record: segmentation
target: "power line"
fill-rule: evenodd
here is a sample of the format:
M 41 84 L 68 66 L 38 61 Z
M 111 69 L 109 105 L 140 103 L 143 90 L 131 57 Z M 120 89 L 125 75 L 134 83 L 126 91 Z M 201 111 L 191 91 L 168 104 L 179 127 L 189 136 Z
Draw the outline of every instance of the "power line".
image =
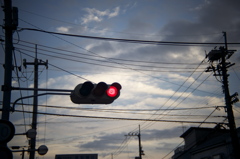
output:
M 40 105 L 38 106 L 43 107 L 56 108 L 69 109 L 82 110 L 99 111 L 124 111 L 122 112 L 127 111 L 146 111 L 144 112 L 149 111 L 154 111 L 158 110 L 160 111 L 171 110 L 175 111 L 174 110 L 178 111 L 181 110 L 188 110 L 205 109 L 214 109 L 217 107 L 215 106 L 201 107 L 184 108 L 180 108 L 166 109 L 111 109 L 95 108 L 91 108 L 87 107 L 89 108 L 83 107 L 85 108 L 74 107 L 64 106 L 48 105 Z M 33 106 L 30 104 L 23 104 L 27 106 Z M 16 103 L 16 105 L 20 105 L 23 103 Z M 225 107 L 223 106 L 216 106 L 218 107 Z
M 61 57 L 53 55 L 51 55 L 44 53 L 38 52 L 38 54 L 47 56 L 57 58 L 64 60 L 66 60 L 74 62 L 78 62 L 87 64 L 100 66 L 112 68 L 123 69 L 128 70 L 130 69 L 135 71 L 139 71 L 156 72 L 193 72 L 190 70 L 186 70 L 189 69 L 194 69 L 192 68 L 186 68 L 183 70 L 155 70 L 153 70 L 157 67 L 151 66 L 144 66 L 147 67 L 153 67 L 154 69 L 142 69 L 136 68 L 124 67 L 112 65 L 108 65 L 102 64 L 103 62 L 99 64 L 99 63 L 88 62 L 80 60 L 67 58 L 65 57 Z M 128 64 L 118 63 L 118 64 L 134 66 L 135 65 Z M 29 51 L 29 50 L 18 48 L 17 48 L 18 50 Z M 182 68 L 169 68 L 168 66 L 168 69 L 184 69 Z M 203 72 L 201 71 L 195 71 L 198 72 Z M 165 67 L 160 67 L 163 68 Z M 106 60 L 105 62 L 107 62 Z
M 195 72 L 196 71 L 198 67 L 201 67 L 199 66 L 203 63 L 204 59 L 198 66 L 188 77 L 180 86 L 181 87 L 177 87 L 179 88 L 169 97 L 171 98 L 167 98 L 169 99 L 160 107 L 160 109 L 168 103 L 174 96 L 184 85 Z M 187 87 L 185 91 L 176 99 L 174 103 L 171 104 L 168 108 L 169 108 L 181 97 L 182 97 L 184 92 L 185 92 L 190 88 L 193 83 L 195 83 L 196 80 L 194 80 L 194 81 L 191 85 Z M 149 127 L 154 124 L 153 122 L 151 123 L 149 123 L 145 125 L 145 130 L 148 126 Z M 202 74 L 202 73 L 198 76 L 200 77 Z M 157 111 L 153 114 L 155 114 L 159 111 Z M 150 118 L 151 118 L 154 116 L 152 115 Z
M 203 124 L 204 124 L 207 119 L 219 108 L 215 107 L 217 108 L 215 109 L 207 116 L 205 120 L 203 120 L 203 122 L 197 127 L 199 127 Z
M 199 63 L 190 63 L 186 62 L 182 63 L 178 62 L 174 62 L 152 61 L 135 60 L 126 59 L 114 58 L 110 58 L 106 57 L 93 54 L 89 55 L 91 54 L 84 53 L 73 51 L 62 49 L 57 48 L 44 45 L 38 44 L 37 45 L 39 46 L 50 49 L 57 50 L 63 52 L 73 53 L 74 54 L 86 56 L 95 57 L 106 59 L 121 61 L 127 61 L 133 63 L 131 62 L 138 63 L 155 64 L 161 64 L 159 65 L 164 64 L 177 65 L 181 64 L 179 65 L 199 65 Z M 25 43 L 29 44 L 36 45 L 36 43 L 29 42 L 27 41 L 21 40 L 19 41 Z M 26 45 L 20 44 L 18 43 L 17 45 L 25 46 L 30 48 L 34 48 Z M 43 49 L 37 48 L 40 50 L 45 50 Z
M 160 78 L 162 77 L 158 77 L 142 72 L 140 71 L 142 70 L 134 69 L 128 67 L 125 69 L 129 68 L 127 69 L 138 72 L 145 75 L 156 79 L 159 80 L 170 83 L 176 85 L 180 86 L 180 84 L 172 82 L 166 79 Z M 207 93 L 212 95 L 216 95 L 215 94 L 208 92 L 207 92 L 203 90 L 197 90 L 199 91 Z M 29 55 L 26 53 L 21 52 L 21 53 L 31 57 L 34 58 L 33 56 Z M 78 75 L 73 74 L 73 75 L 78 76 Z M 68 70 L 67 72 L 69 72 Z M 157 72 L 156 70 L 155 72 Z M 164 72 L 163 70 L 162 72 Z M 167 72 L 169 72 L 168 70 Z
M 48 65 L 52 65 L 51 66 L 56 68 L 60 70 L 75 76 L 82 79 L 89 81 L 89 80 L 85 78 L 71 72 L 59 67 L 54 65 L 50 63 L 48 63 Z M 34 58 L 34 57 L 25 53 L 20 51 L 21 50 L 17 50 L 19 51 L 23 54 L 30 57 Z
M 180 85 L 169 81 L 162 78 L 153 76 L 141 71 L 142 70 L 139 70 L 128 67 L 122 64 L 122 66 L 124 66 L 124 67 L 129 69 L 130 70 L 138 72 L 142 74 L 144 74 L 150 77 L 160 80 L 176 85 L 177 85 L 181 86 Z M 93 52 L 79 46 L 73 43 L 68 41 L 53 34 L 49 33 L 51 35 L 66 42 L 71 44 L 77 47 L 87 51 L 93 54 L 106 59 L 108 60 L 112 60 L 105 57 L 99 55 Z M 36 28 L 39 28 L 36 30 L 43 30 L 38 27 L 32 24 L 21 19 L 19 19 L 26 23 Z M 119 63 L 115 61 L 116 65 L 117 64 Z M 200 90 L 203 92 L 206 92 L 202 90 Z M 208 91 L 207 93 L 209 93 Z
M 99 119 L 114 120 L 118 120 L 135 121 L 139 121 L 156 122 L 162 122 L 179 123 L 186 123 L 199 124 L 203 122 L 201 121 L 187 121 L 171 120 L 164 120 L 148 119 L 131 118 L 125 118 L 109 117 L 93 116 L 76 115 L 59 114 L 53 113 L 36 112 L 36 113 L 36 114 L 43 115 L 49 115 L 56 116 L 69 117 L 86 118 Z M 203 124 L 219 124 L 216 122 L 206 122 Z M 35 112 L 29 111 L 23 111 L 26 113 L 35 113 Z M 24 112 L 21 110 L 15 110 L 15 112 Z
M 157 64 L 160 65 L 162 64 L 160 63 L 155 62 L 153 63 L 148 63 L 151 64 L 155 64 L 155 65 L 147 65 L 137 64 L 133 64 L 134 60 L 133 60 L 129 62 L 132 62 L 130 63 L 117 63 L 119 64 L 131 66 L 144 67 L 149 67 L 160 68 L 177 69 L 194 69 L 196 68 L 192 68 L 186 67 L 184 66 L 189 64 L 177 63 L 164 63 L 163 62 L 164 66 L 154 66 Z M 62 53 L 54 51 L 38 48 L 38 50 L 41 50 L 46 52 L 69 57 L 78 58 L 83 59 L 90 60 L 98 62 L 110 63 L 114 63 L 116 62 L 110 61 L 105 61 L 97 59 L 85 57 L 73 55 L 65 54 L 67 53 Z M 32 50 L 25 49 L 17 47 L 15 47 L 15 48 L 27 51 L 32 52 Z M 21 46 L 33 49 L 35 48 L 29 46 L 18 44 Z M 54 56 L 48 54 L 42 53 L 38 51 L 38 53 L 39 53 L 46 56 Z M 166 67 L 165 65 L 167 64 L 172 65 L 167 67 Z M 178 66 L 174 66 L 172 67 L 173 64 L 178 64 Z M 200 69 L 205 69 L 203 70 L 207 69 L 205 67 L 203 68 L 198 68 Z M 58 58 L 64 58 L 59 56 Z M 122 61 L 126 62 L 126 61 L 122 59 Z M 55 57 L 57 57 L 56 55 Z
M 16 69 L 17 80 L 18 82 L 18 86 L 21 87 L 20 79 L 19 75 L 19 71 L 20 70 Z M 26 119 L 24 111 L 23 102 L 23 100 L 21 100 L 22 103 L 21 104 L 23 112 L 23 116 L 24 124 L 26 125 Z M 16 54 L 14 50 L 13 53 L 14 57 L 13 55 L 15 65 L 17 66 Z M 20 97 L 22 98 L 23 97 L 22 92 L 20 89 Z M 25 127 L 25 131 L 27 131 L 26 128 L 26 126 Z
M 204 80 L 194 89 L 184 98 L 175 106 L 174 107 L 173 109 L 175 108 L 188 98 L 190 94 L 194 92 L 196 89 L 197 91 L 197 88 L 201 86 L 203 83 L 204 81 L 205 83 L 206 79 L 208 79 L 211 75 L 211 74 Z M 197 81 L 202 74 L 203 72 L 196 78 L 196 79 L 193 83 L 192 82 L 190 86 L 189 84 L 189 87 L 181 94 L 182 95 L 178 97 L 175 101 L 175 102 L 172 103 L 171 106 L 176 102 L 177 102 L 178 98 L 179 100 L 181 96 L 182 97 L 183 94 Z M 167 113 L 169 113 L 173 110 L 168 110 L 170 111 Z M 164 117 L 166 114 L 163 114 Z M 216 106 L 216 109 L 214 111 L 218 108 Z
M 161 41 L 156 41 L 144 40 L 126 39 L 111 38 L 103 37 L 90 36 L 84 35 L 80 35 L 70 34 L 62 33 L 47 31 L 39 29 L 29 28 L 19 28 L 21 29 L 17 31 L 22 31 L 26 30 L 30 31 L 34 31 L 46 33 L 58 35 L 74 37 L 83 38 L 93 39 L 98 40 L 113 41 L 122 42 L 133 43 L 144 44 L 161 45 L 165 45 L 180 46 L 184 46 L 201 45 L 222 45 L 225 43 L 211 43 L 193 42 L 179 42 Z M 240 43 L 227 43 L 230 45 L 239 45 Z
M 128 67 L 129 70 L 130 68 L 130 70 L 138 72 L 144 74 L 153 78 L 157 78 L 156 79 L 164 81 L 175 85 L 179 85 L 180 86 L 179 84 L 171 82 L 167 80 L 161 78 L 161 79 L 158 77 L 153 76 L 145 73 L 140 71 L 145 71 L 160 72 L 172 72 L 170 71 L 164 71 L 150 70 L 135 69 L 133 69 Z M 210 94 L 214 95 L 212 93 L 204 91 L 205 90 L 197 90 L 203 92 Z M 193 72 L 191 71 L 171 71 L 174 72 Z M 25 53 L 21 52 L 24 54 L 31 57 L 33 56 L 26 54 L 28 53 Z M 126 69 L 128 68 L 117 67 L 122 69 Z M 64 71 L 69 73 L 69 71 L 65 71 L 67 70 Z M 64 69 L 59 69 L 62 70 Z M 196 72 L 198 72 L 197 70 Z M 111 67 L 112 69 L 112 66 Z

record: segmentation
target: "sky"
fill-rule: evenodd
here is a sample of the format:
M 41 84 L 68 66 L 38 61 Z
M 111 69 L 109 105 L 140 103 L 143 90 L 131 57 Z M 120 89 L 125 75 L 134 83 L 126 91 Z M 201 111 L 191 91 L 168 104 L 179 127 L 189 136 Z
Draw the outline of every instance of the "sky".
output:
M 109 84 L 116 82 L 120 83 L 122 87 L 120 96 L 112 104 L 102 105 L 75 104 L 71 102 L 69 95 L 55 95 L 39 96 L 38 101 L 38 111 L 43 114 L 38 114 L 37 137 L 37 146 L 46 145 L 49 149 L 46 155 L 41 156 L 36 153 L 38 159 L 52 159 L 57 154 L 98 154 L 99 159 L 117 159 L 126 158 L 131 159 L 138 155 L 138 136 L 126 136 L 133 133 L 141 133 L 141 144 L 145 154 L 142 158 L 147 159 L 171 158 L 176 147 L 184 144 L 183 139 L 179 137 L 190 127 L 208 127 L 212 128 L 216 126 L 207 122 L 218 123 L 227 122 L 225 110 L 221 107 L 215 107 L 225 105 L 222 87 L 221 78 L 205 71 L 210 64 L 206 56 L 212 49 L 217 49 L 225 44 L 197 45 L 179 45 L 173 44 L 163 45 L 140 43 L 134 43 L 73 37 L 41 32 L 43 31 L 86 36 L 152 41 L 211 43 L 224 43 L 223 31 L 227 33 L 227 43 L 240 43 L 240 18 L 239 1 L 215 0 L 181 0 L 100 0 L 51 0 L 45 1 L 33 0 L 12 1 L 12 5 L 19 8 L 19 23 L 17 31 L 13 33 L 14 42 L 13 61 L 14 69 L 12 73 L 12 87 L 33 88 L 34 72 L 33 66 L 29 65 L 25 68 L 23 64 L 23 58 L 28 62 L 33 62 L 36 55 L 39 60 L 48 61 L 48 69 L 44 65 L 39 66 L 39 88 L 50 89 L 63 89 L 72 90 L 79 84 L 88 81 L 95 83 L 103 81 Z M 10 120 L 15 126 L 17 134 L 23 133 L 31 128 L 32 118 L 32 105 L 33 100 L 29 98 L 21 101 L 15 107 L 17 111 L 10 114 Z M 227 49 L 236 50 L 228 61 L 236 64 L 228 69 L 230 95 L 240 91 L 240 44 L 229 44 Z M 7 146 L 28 146 L 28 139 L 23 135 L 15 135 Z M 3 85 L 4 69 L 4 42 L 1 42 L 2 46 L 0 50 L 0 84 Z M 32 91 L 15 91 L 11 95 L 11 101 L 15 102 L 19 98 L 32 95 Z M 233 104 L 236 126 L 240 127 L 240 102 Z M 100 119 L 95 117 L 134 119 L 140 120 L 120 120 Z M 1 9 L 0 17 L 4 26 L 4 13 Z M 1 39 L 5 39 L 3 28 L 0 33 Z M 14 158 L 19 158 L 21 153 L 14 152 Z M 1 106 L 3 98 L 2 90 L 0 96 Z M 26 28 L 37 29 L 41 31 L 32 31 Z M 150 119 L 156 121 L 139 121 L 141 120 Z M 1 6 L 5 2 L 1 0 Z M 25 153 L 25 159 L 29 155 Z M 49 114 L 59 114 L 58 116 Z

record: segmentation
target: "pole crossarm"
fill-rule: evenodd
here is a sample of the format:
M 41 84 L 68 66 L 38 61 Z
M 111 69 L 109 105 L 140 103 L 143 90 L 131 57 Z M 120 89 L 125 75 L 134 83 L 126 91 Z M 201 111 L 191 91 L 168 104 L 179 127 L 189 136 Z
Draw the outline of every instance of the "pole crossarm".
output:
M 127 133 L 129 134 L 124 136 L 139 136 L 139 133 L 134 132 L 129 132 L 131 133 Z

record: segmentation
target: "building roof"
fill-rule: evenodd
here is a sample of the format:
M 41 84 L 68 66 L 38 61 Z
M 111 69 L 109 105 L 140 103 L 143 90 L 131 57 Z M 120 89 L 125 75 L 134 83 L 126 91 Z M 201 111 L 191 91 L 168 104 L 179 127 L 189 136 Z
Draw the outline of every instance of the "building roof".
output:
M 196 130 L 197 131 L 203 131 L 208 132 L 209 130 L 209 133 L 213 131 L 215 128 L 204 128 L 196 127 L 192 127 L 190 128 L 181 135 L 180 137 L 184 138 L 189 135 L 192 131 Z M 229 132 L 229 130 L 225 129 L 218 129 L 218 132 L 225 133 Z

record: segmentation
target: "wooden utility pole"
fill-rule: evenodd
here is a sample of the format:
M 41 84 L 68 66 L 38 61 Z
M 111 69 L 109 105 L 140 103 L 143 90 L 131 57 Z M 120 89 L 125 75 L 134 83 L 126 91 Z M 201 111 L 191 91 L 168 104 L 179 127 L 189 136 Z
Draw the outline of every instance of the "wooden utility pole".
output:
M 37 45 L 35 45 L 35 59 L 33 63 L 24 61 L 23 65 L 26 67 L 28 65 L 34 65 L 34 91 L 33 106 L 33 110 L 32 125 L 32 129 L 37 130 L 37 120 L 38 104 L 38 66 L 41 65 L 45 65 L 47 68 L 47 62 L 43 62 L 38 60 L 37 55 Z M 30 144 L 30 154 L 29 159 L 34 159 L 35 157 L 36 138 L 36 137 L 32 138 L 31 137 Z
M 240 159 L 240 149 L 239 140 L 236 127 L 234 115 L 232 108 L 233 103 L 238 102 L 237 93 L 234 94 L 230 96 L 228 81 L 228 77 L 229 75 L 227 72 L 227 68 L 228 68 L 234 65 L 229 62 L 226 62 L 226 59 L 229 59 L 233 54 L 236 50 L 228 50 L 227 39 L 226 32 L 223 32 L 223 34 L 225 42 L 225 47 L 221 46 L 218 51 L 215 49 L 209 52 L 207 56 L 211 65 L 207 68 L 206 72 L 214 71 L 214 76 L 220 76 L 222 77 L 221 82 L 222 82 L 223 92 L 225 96 L 225 102 L 226 106 L 225 107 L 225 111 L 227 112 L 228 124 L 230 130 L 230 134 L 232 146 L 233 154 L 229 157 L 236 159 Z M 213 64 L 216 60 L 218 62 L 216 67 Z
M 139 132 L 138 136 L 139 142 L 139 155 L 140 159 L 142 159 L 142 152 L 141 139 L 140 126 L 139 124 Z
M 137 133 L 132 132 L 134 133 L 127 133 L 129 134 L 124 136 L 138 136 L 139 146 L 139 157 L 137 158 L 142 159 L 142 155 L 144 155 L 141 144 L 141 137 L 140 128 L 140 124 L 139 127 L 139 132 Z
M 221 59 L 222 65 L 222 69 L 223 85 L 225 97 L 226 108 L 229 125 L 231 137 L 233 150 L 234 155 L 235 159 L 240 159 L 240 149 L 238 136 L 236 128 L 235 120 L 233 112 L 232 107 L 233 102 L 229 92 L 228 79 L 227 69 L 227 65 L 225 60 L 227 55 L 228 55 L 228 50 L 227 39 L 226 32 L 223 32 L 225 41 L 225 48 L 222 53 L 222 57 Z
M 11 95 L 12 77 L 12 67 L 13 69 L 12 60 L 12 56 L 13 44 L 12 40 L 13 40 L 12 34 L 13 34 L 12 15 L 12 4 L 11 0 L 4 0 L 5 23 L 4 27 L 5 31 L 5 62 L 4 66 L 5 70 L 4 75 L 4 85 L 2 86 L 3 96 L 3 104 L 2 115 L 2 119 L 7 120 L 9 120 L 10 105 L 11 99 Z

